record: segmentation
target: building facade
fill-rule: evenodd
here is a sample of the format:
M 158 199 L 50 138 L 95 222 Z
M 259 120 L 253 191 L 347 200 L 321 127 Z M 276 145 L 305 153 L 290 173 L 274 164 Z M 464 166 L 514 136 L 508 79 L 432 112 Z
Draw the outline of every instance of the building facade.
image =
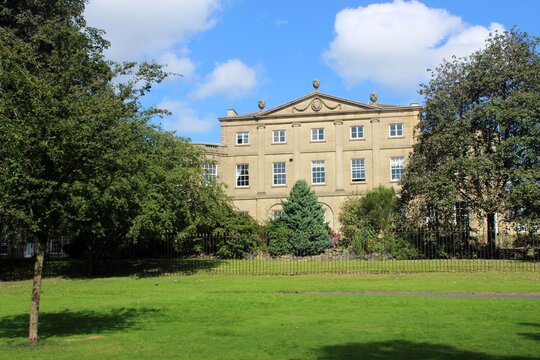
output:
M 215 177 L 226 185 L 226 191 L 240 211 L 247 212 L 260 223 L 279 215 L 282 200 L 289 194 L 295 182 L 302 179 L 308 183 L 317 195 L 326 212 L 326 220 L 332 228 L 340 227 L 337 220 L 341 205 L 346 198 L 355 193 L 363 193 L 378 186 L 397 187 L 404 170 L 405 163 L 415 141 L 415 129 L 418 122 L 421 108 L 417 103 L 404 106 L 379 103 L 375 94 L 371 94 L 371 102 L 363 103 L 349 100 L 318 92 L 318 81 L 314 81 L 315 91 L 288 103 L 266 110 L 264 101 L 259 101 L 259 111 L 241 115 L 229 109 L 227 116 L 219 119 L 221 130 L 221 145 L 205 144 L 208 157 L 213 162 L 207 164 L 205 169 L 208 177 Z

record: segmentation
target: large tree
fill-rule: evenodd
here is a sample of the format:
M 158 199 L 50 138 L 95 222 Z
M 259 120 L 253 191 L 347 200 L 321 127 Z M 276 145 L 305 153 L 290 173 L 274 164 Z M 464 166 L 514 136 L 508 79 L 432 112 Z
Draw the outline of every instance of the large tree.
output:
M 46 246 L 52 237 L 69 235 L 82 253 L 94 259 L 127 243 L 164 239 L 187 230 L 221 225 L 228 222 L 211 216 L 232 216 L 234 210 L 218 183 L 204 183 L 202 175 L 203 151 L 184 140 L 148 124 L 152 116 L 164 113 L 157 109 L 141 107 L 141 97 L 166 75 L 157 64 L 114 64 L 103 59 L 103 50 L 109 45 L 98 30 L 87 27 L 83 18 L 85 0 L 63 0 L 49 1 L 27 0 L 0 3 L 0 144 L 0 218 L 2 229 L 24 235 L 35 244 L 35 263 L 29 333 L 29 341 L 36 344 L 38 337 L 38 322 L 42 271 Z M 120 75 L 128 75 L 127 80 L 119 85 L 112 81 Z
M 491 249 L 495 250 L 495 214 L 511 218 L 516 215 L 538 221 L 540 210 L 540 62 L 538 51 L 539 39 L 515 30 L 502 33 L 494 33 L 487 39 L 486 46 L 469 57 L 444 61 L 433 71 L 431 81 L 422 87 L 420 92 L 426 99 L 419 127 L 419 139 L 409 160 L 402 184 L 402 199 L 407 206 L 409 216 L 416 212 L 417 218 L 424 219 L 427 208 L 436 209 L 438 222 L 453 222 L 456 203 L 463 203 L 481 218 L 487 219 L 488 241 Z

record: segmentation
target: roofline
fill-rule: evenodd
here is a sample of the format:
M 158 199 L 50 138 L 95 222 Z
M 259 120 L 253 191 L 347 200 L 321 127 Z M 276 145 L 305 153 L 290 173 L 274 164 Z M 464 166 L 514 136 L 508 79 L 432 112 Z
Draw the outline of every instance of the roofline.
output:
M 340 102 L 348 103 L 349 104 L 363 107 L 367 107 L 366 111 L 367 113 L 371 112 L 376 113 L 382 112 L 397 111 L 405 109 L 418 109 L 422 108 L 419 104 L 413 103 L 409 105 L 404 105 L 376 106 L 377 103 L 371 104 L 359 102 L 316 91 L 315 91 L 296 99 L 269 109 L 256 112 L 243 114 L 235 116 L 227 116 L 218 118 L 219 121 L 236 120 L 256 120 L 263 117 L 268 119 L 275 118 L 303 117 L 314 115 L 311 113 L 307 114 L 303 113 L 289 114 L 282 114 L 278 116 L 272 116 L 271 113 L 283 108 L 289 107 L 295 104 L 303 101 L 314 95 L 319 95 Z M 330 114 L 347 114 L 355 112 L 357 110 L 341 110 L 337 111 L 334 111 Z
M 197 142 L 191 142 L 192 145 L 203 146 L 220 147 L 224 147 L 224 145 L 220 144 L 213 143 Z

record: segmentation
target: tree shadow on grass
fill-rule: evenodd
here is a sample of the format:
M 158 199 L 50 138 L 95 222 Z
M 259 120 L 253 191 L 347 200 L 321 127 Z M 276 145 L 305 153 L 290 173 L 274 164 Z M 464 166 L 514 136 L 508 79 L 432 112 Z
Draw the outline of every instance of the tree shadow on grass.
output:
M 56 260 L 46 260 L 43 270 L 43 277 L 85 278 L 133 276 L 142 277 L 159 276 L 167 274 L 190 275 L 196 274 L 202 272 L 211 272 L 221 264 L 223 260 L 215 259 L 117 259 L 103 260 L 99 262 L 97 268 L 92 268 L 85 260 L 54 259 Z M 0 281 L 15 281 L 32 279 L 33 275 L 33 259 L 10 259 L 0 261 Z
M 536 323 L 519 323 L 519 325 L 524 326 L 532 327 L 535 328 L 539 328 L 538 332 L 532 333 L 519 333 L 518 335 L 529 338 L 529 339 L 537 341 L 540 341 L 540 324 Z
M 108 332 L 114 332 L 140 329 L 142 320 L 147 317 L 159 315 L 159 310 L 151 308 L 119 308 L 113 309 L 109 312 L 98 312 L 90 310 L 77 311 L 47 312 L 41 313 L 39 317 L 39 335 L 40 339 L 44 339 L 57 336 L 67 336 L 93 334 Z M 29 314 L 28 313 L 5 317 L 0 319 L 0 338 L 8 339 L 25 338 L 28 334 Z
M 465 350 L 446 345 L 426 343 L 418 343 L 402 340 L 387 341 L 367 343 L 353 343 L 338 345 L 326 346 L 321 348 L 317 358 L 323 360 L 352 359 L 372 360 L 379 359 L 405 359 L 426 360 L 430 359 L 451 360 L 459 359 L 474 360 L 539 360 L 540 357 L 500 356 Z

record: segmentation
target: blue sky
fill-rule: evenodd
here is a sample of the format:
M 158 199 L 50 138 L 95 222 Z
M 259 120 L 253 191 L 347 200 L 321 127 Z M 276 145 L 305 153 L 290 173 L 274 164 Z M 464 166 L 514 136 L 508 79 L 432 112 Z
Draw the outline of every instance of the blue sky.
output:
M 508 30 L 514 26 L 533 35 L 540 35 L 540 0 L 428 0 L 424 1 L 278 0 L 90 0 L 85 14 L 89 25 L 105 30 L 107 38 L 112 44 L 106 55 L 113 60 L 155 60 L 184 77 L 172 77 L 156 87 L 145 100 L 145 105 L 157 105 L 173 112 L 172 116 L 157 121 L 166 129 L 197 142 L 220 143 L 219 118 L 225 116 L 227 109 L 235 109 L 239 114 L 257 111 L 258 99 L 265 99 L 267 110 L 313 91 L 312 79 L 321 80 L 320 92 L 367 103 L 370 92 L 377 91 L 380 102 L 395 104 L 423 103 L 417 92 L 419 83 L 429 81 L 426 69 L 435 67 L 441 60 L 452 55 L 465 56 L 482 47 L 487 34 L 494 30 Z

